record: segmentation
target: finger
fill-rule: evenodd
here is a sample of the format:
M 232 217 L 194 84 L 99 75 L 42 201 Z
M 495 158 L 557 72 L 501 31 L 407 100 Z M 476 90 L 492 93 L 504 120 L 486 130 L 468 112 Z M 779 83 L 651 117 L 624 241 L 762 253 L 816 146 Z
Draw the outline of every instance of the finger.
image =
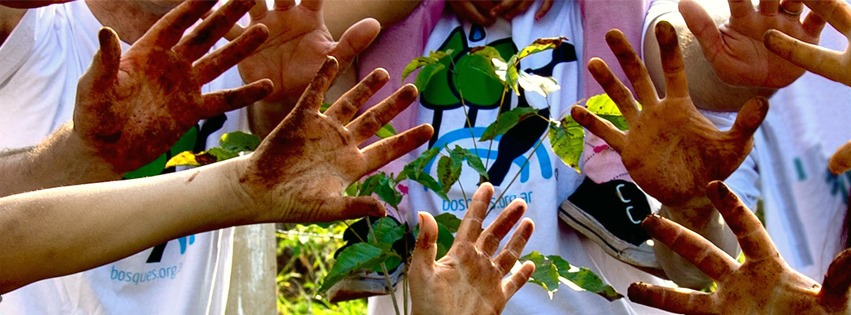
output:
M 265 17 L 268 12 L 268 8 L 266 0 L 256 0 L 254 6 L 249 10 L 249 14 L 251 21 L 255 22 L 261 20 Z
M 318 71 L 316 75 L 301 96 L 294 109 L 294 111 L 301 111 L 318 112 L 324 99 L 324 96 L 337 74 L 339 67 L 336 59 L 330 56 L 328 56 Z
M 406 108 L 417 99 L 417 89 L 411 84 L 406 84 L 389 97 L 367 111 L 350 123 L 347 127 L 353 137 L 354 143 L 360 143 L 371 137 L 383 126 L 399 113 Z
M 534 1 L 528 0 L 524 0 L 517 3 L 517 4 L 503 13 L 503 17 L 507 20 L 510 20 L 517 16 L 524 14 L 527 11 Z
M 658 215 L 649 215 L 642 221 L 641 226 L 648 231 L 651 237 L 665 245 L 684 259 L 690 262 L 694 265 L 710 278 L 717 281 L 723 281 L 724 277 L 728 275 L 738 268 L 739 264 L 732 258 L 700 235 Z
M 385 216 L 385 209 L 382 203 L 371 196 L 362 196 L 356 197 L 341 196 L 337 197 L 324 197 L 318 210 L 312 213 L 302 214 L 306 218 L 300 218 L 297 222 L 327 222 L 351 219 L 360 218 L 366 216 Z M 294 222 L 285 220 L 284 222 Z
M 347 69 L 352 63 L 355 58 L 368 47 L 377 36 L 381 29 L 379 22 L 374 19 L 368 18 L 360 21 L 348 28 L 341 36 L 339 41 L 328 53 L 338 60 L 341 69 Z
M 521 218 L 525 212 L 526 204 L 511 202 L 507 208 L 500 212 L 496 219 L 482 232 L 476 243 L 476 247 L 480 249 L 486 256 L 492 256 L 498 248 L 501 241 Z
M 714 63 L 718 56 L 724 52 L 726 43 L 722 39 L 721 34 L 712 17 L 703 8 L 697 1 L 692 0 L 684 1 L 679 2 L 679 9 L 689 29 L 697 40 L 701 47 L 705 58 L 710 63 Z M 747 11 L 746 15 L 752 14 L 753 10 L 750 0 L 729 0 L 731 12 L 731 21 L 734 21 L 735 16 L 745 14 L 737 11 Z M 740 8 L 741 5 L 748 8 Z
M 798 18 L 803 10 L 804 4 L 799 0 L 782 0 L 779 5 L 779 11 L 793 16 L 794 17 Z
M 527 283 L 529 278 L 531 277 L 535 270 L 535 266 L 533 262 L 528 261 L 523 263 L 517 272 L 516 272 L 502 282 L 502 286 L 506 299 L 510 299 L 521 287 Z
M 478 8 L 470 1 L 449 1 L 449 4 L 452 8 L 456 15 L 460 16 L 469 21 L 479 25 L 488 26 L 494 23 L 494 19 L 488 13 L 484 12 L 480 12 Z
M 848 271 L 851 267 L 851 249 L 846 249 L 837 255 L 830 265 L 825 277 L 821 291 L 819 292 L 818 299 L 821 304 L 826 306 L 831 310 L 845 310 L 848 306 L 848 294 L 851 287 L 851 275 Z
M 526 218 L 520 224 L 513 234 L 504 248 L 494 260 L 495 265 L 502 270 L 503 274 L 508 273 L 521 254 L 529 239 L 530 239 L 534 229 L 534 225 L 530 219 Z M 525 203 L 521 200 L 516 200 L 522 203 L 525 208 Z
M 728 3 L 730 10 L 731 15 L 731 19 L 743 18 L 748 16 L 754 13 L 754 7 L 751 0 L 729 0 Z
M 551 9 L 553 5 L 553 0 L 543 0 L 541 5 L 535 15 L 535 20 L 538 21 L 542 19 Z
M 285 11 L 290 9 L 296 6 L 297 2 L 294 0 L 275 0 L 274 3 L 274 9 L 278 11 Z
M 100 47 L 93 59 L 90 69 L 94 78 L 94 87 L 103 88 L 113 85 L 116 79 L 121 56 L 121 49 L 119 39 L 116 33 L 111 28 L 105 27 L 98 32 L 98 38 Z
M 482 231 L 482 226 L 484 217 L 489 205 L 494 192 L 494 188 L 491 184 L 486 182 L 480 185 L 474 194 L 459 228 L 456 234 L 456 242 L 461 244 L 468 243 L 472 244 L 475 243 Z
M 843 34 L 848 34 L 851 29 L 851 5 L 843 1 L 806 0 L 804 2 L 809 8 L 832 26 L 838 31 Z
M 490 5 L 490 7 L 486 7 L 486 6 L 482 4 L 491 4 L 491 1 L 478 1 L 474 3 L 480 8 L 483 13 L 487 11 L 489 15 L 493 17 L 503 14 L 507 10 L 508 10 L 517 5 L 518 0 L 502 0 L 495 5 Z
M 676 32 L 672 25 L 666 21 L 662 21 L 656 24 L 656 37 L 659 44 L 663 70 L 665 74 L 666 93 L 666 97 L 688 97 L 688 84 L 685 73 L 684 61 L 679 46 Z
M 255 25 L 250 28 L 235 40 L 230 42 L 223 47 L 203 57 L 194 64 L 199 83 L 205 84 L 220 76 L 224 72 L 231 68 L 250 55 L 265 42 L 269 35 L 268 30 L 264 25 Z
M 707 187 L 707 195 L 721 214 L 726 223 L 737 237 L 739 244 L 746 258 L 751 259 L 761 259 L 776 256 L 777 251 L 767 232 L 764 228 L 759 220 L 723 182 L 719 181 L 713 181 Z
M 325 115 L 335 120 L 344 125 L 348 123 L 357 112 L 360 107 L 382 87 L 384 86 L 389 79 L 389 75 L 386 70 L 378 68 L 372 71 L 367 77 L 362 80 L 354 87 L 341 96 L 335 103 L 324 112 Z
M 624 116 L 628 123 L 636 121 L 638 114 L 638 108 L 632 95 L 628 88 L 616 77 L 606 63 L 601 59 L 595 57 L 589 61 L 588 68 L 594 78 L 601 86 L 607 94 L 615 103 L 618 108 Z M 643 99 L 644 106 L 651 106 L 657 101 L 655 99 Z
M 658 97 L 655 87 L 650 78 L 647 70 L 644 64 L 627 39 L 624 33 L 616 29 L 609 31 L 606 35 L 606 40 L 610 48 L 617 58 L 624 72 L 632 84 L 639 102 L 652 104 L 658 101 Z M 632 116 L 637 109 L 633 106 L 629 105 Z M 628 94 L 628 90 L 624 91 Z M 628 95 L 631 100 L 631 95 Z
M 204 119 L 220 115 L 229 111 L 244 107 L 262 99 L 269 95 L 273 89 L 273 84 L 269 79 L 263 79 L 236 89 L 224 90 L 207 94 L 203 96 L 203 107 L 198 109 L 199 117 Z
M 215 5 L 216 1 L 200 1 L 186 1 L 165 15 L 152 26 L 150 30 L 136 42 L 143 46 L 156 46 L 168 48 L 173 47 L 183 36 L 186 29 L 193 25 L 207 12 Z
M 736 139 L 739 139 L 742 144 L 751 138 L 766 116 L 769 109 L 768 100 L 763 97 L 755 97 L 747 101 L 738 114 L 732 128 L 727 132 L 730 136 Z
M 826 21 L 817 14 L 813 12 L 809 12 L 806 16 L 802 24 L 802 28 L 807 35 L 818 38 L 825 27 Z
M 174 48 L 174 51 L 188 60 L 196 60 L 208 52 L 212 46 L 228 32 L 232 27 L 253 5 L 252 0 L 231 0 L 217 10 L 208 18 L 202 21 L 200 25 L 192 30 L 190 34 L 182 38 Z
M 628 296 L 631 301 L 670 312 L 680 314 L 718 314 L 714 303 L 709 294 L 688 289 L 663 287 L 645 283 L 638 282 L 630 285 L 628 289 Z
M 302 0 L 299 5 L 302 7 L 309 9 L 313 11 L 320 11 L 322 7 L 322 0 Z M 292 2 L 288 0 L 286 1 L 282 1 L 285 2 Z
M 831 157 L 829 163 L 829 170 L 834 174 L 840 174 L 845 172 L 851 169 L 851 140 L 841 146 Z
M 411 260 L 411 272 L 430 274 L 433 272 L 437 251 L 436 241 L 438 236 L 438 227 L 436 222 L 432 215 L 426 212 L 418 212 L 419 224 L 419 232 Z
M 625 134 L 619 130 L 611 123 L 598 117 L 583 107 L 574 105 L 571 111 L 571 115 L 576 121 L 590 132 L 596 135 L 602 139 L 613 149 L 619 153 L 624 148 Z
M 431 138 L 434 131 L 430 125 L 424 124 L 408 130 L 392 137 L 384 139 L 369 146 L 363 150 L 368 166 L 367 174 L 372 172 L 390 162 L 420 146 Z
M 769 30 L 764 36 L 764 43 L 767 49 L 792 63 L 829 79 L 843 83 L 847 85 L 851 85 L 851 77 L 846 70 L 849 66 L 843 62 L 841 53 L 823 48 L 818 46 L 802 42 L 776 30 Z
M 758 9 L 761 14 L 766 15 L 773 16 L 778 14 L 779 6 L 779 0 L 760 0 L 758 5 Z

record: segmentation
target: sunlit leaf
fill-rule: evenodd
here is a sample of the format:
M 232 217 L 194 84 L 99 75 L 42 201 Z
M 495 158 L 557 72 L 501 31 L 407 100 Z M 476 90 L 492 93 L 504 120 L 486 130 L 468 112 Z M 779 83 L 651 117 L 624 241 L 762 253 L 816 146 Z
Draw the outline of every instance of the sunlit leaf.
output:
M 561 257 L 555 255 L 551 255 L 546 258 L 554 263 L 558 270 L 559 276 L 565 280 L 570 282 L 580 289 L 596 294 L 610 301 L 614 301 L 624 296 L 615 291 L 613 287 L 604 283 L 601 278 L 588 268 L 571 266 L 568 262 Z
M 434 75 L 438 74 L 441 70 L 445 69 L 445 65 L 441 63 L 436 63 L 434 64 L 430 64 L 424 67 L 417 76 L 414 83 L 418 90 L 423 91 L 427 89 L 429 83 Z
M 376 136 L 381 139 L 383 139 L 391 137 L 397 134 L 397 132 L 394 127 L 390 124 L 388 123 L 383 126 L 376 132 Z
M 548 135 L 553 152 L 562 160 L 562 162 L 580 172 L 579 163 L 584 147 L 584 141 L 585 131 L 570 115 L 566 115 L 559 123 L 551 123 L 549 127 Z
M 553 49 L 558 47 L 562 42 L 567 40 L 567 37 L 553 37 L 549 38 L 540 38 L 536 39 L 533 43 L 525 47 L 519 52 L 517 54 L 517 58 L 521 59 L 533 54 L 543 51 Z
M 185 151 L 174 156 L 168 160 L 165 166 L 166 168 L 178 166 L 198 166 L 202 165 L 195 159 L 195 154 L 190 151 Z
M 586 108 L 591 112 L 606 120 L 612 122 L 615 126 L 621 130 L 628 130 L 628 124 L 614 101 L 606 94 L 599 94 L 589 98 L 586 102 Z M 641 110 L 641 105 L 636 102 L 636 106 Z
M 495 139 L 498 136 L 504 134 L 509 130 L 522 121 L 529 118 L 537 116 L 537 110 L 531 107 L 517 107 L 509 111 L 501 114 L 500 114 L 494 122 L 487 127 L 479 141 L 486 141 Z
M 488 60 L 497 59 L 503 62 L 505 62 L 500 53 L 495 47 L 489 46 L 478 46 L 476 47 L 472 47 L 469 52 L 470 55 L 477 55 L 482 56 L 488 59 Z
M 450 49 L 446 51 L 434 51 L 430 52 L 429 56 L 417 57 L 407 64 L 403 70 L 402 75 L 402 82 L 406 79 L 408 75 L 420 68 L 430 65 L 438 63 L 443 57 L 450 55 L 453 51 Z
M 552 262 L 539 252 L 534 251 L 518 259 L 521 261 L 532 261 L 536 268 L 535 271 L 530 278 L 529 282 L 539 285 L 547 291 L 552 300 L 552 293 L 558 290 L 559 278 L 558 268 Z
M 237 157 L 238 156 L 240 151 L 232 151 L 222 148 L 218 147 L 214 147 L 205 152 L 215 157 L 217 162 L 218 161 L 222 161 Z
M 220 139 L 220 145 L 222 149 L 233 152 L 254 151 L 260 145 L 261 140 L 258 136 L 238 131 L 223 134 Z
M 385 250 L 369 243 L 356 243 L 346 248 L 338 254 L 335 262 L 325 279 L 319 291 L 326 291 L 333 285 L 341 280 L 350 273 L 359 270 L 372 269 L 381 262 L 384 255 L 386 255 Z
M 463 148 L 464 154 L 464 159 L 467 165 L 477 172 L 480 176 L 487 180 L 489 177 L 486 169 L 483 163 L 479 157 L 468 150 Z M 460 146 L 456 146 L 456 149 L 461 149 Z
M 530 74 L 522 70 L 519 74 L 518 83 L 526 92 L 533 92 L 546 97 L 551 93 L 559 90 L 560 86 L 554 77 L 546 77 L 534 74 Z
M 451 233 L 456 233 L 459 227 L 460 227 L 461 221 L 458 217 L 453 214 L 445 212 L 434 217 L 438 225 L 444 227 Z

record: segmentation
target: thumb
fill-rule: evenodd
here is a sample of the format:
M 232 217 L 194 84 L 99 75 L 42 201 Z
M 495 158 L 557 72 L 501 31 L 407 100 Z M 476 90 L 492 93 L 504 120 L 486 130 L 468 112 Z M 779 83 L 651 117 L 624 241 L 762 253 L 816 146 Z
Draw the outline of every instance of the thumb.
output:
M 819 293 L 818 298 L 821 304 L 827 307 L 831 310 L 847 310 L 848 306 L 848 294 L 851 287 L 851 275 L 847 271 L 851 266 L 851 249 L 846 249 L 837 256 L 830 265 L 825 277 L 822 289 Z
M 94 57 L 91 65 L 89 71 L 93 77 L 95 88 L 104 88 L 103 84 L 111 84 L 116 79 L 121 56 L 121 48 L 117 34 L 111 28 L 105 27 L 99 31 L 98 37 L 100 48 Z
M 839 174 L 851 169 L 851 140 L 840 147 L 831 157 L 829 161 L 829 170 L 834 174 Z
M 733 125 L 729 132 L 731 136 L 741 139 L 745 142 L 751 138 L 766 116 L 769 108 L 768 101 L 765 97 L 754 97 L 747 101 L 739 112 Z
M 339 41 L 334 48 L 330 51 L 330 55 L 335 57 L 339 61 L 341 70 L 346 70 L 358 55 L 367 48 L 378 35 L 381 29 L 380 23 L 376 20 L 371 18 L 367 18 L 356 23 L 347 29 L 341 36 Z
M 412 257 L 411 270 L 414 274 L 422 275 L 423 273 L 427 274 L 432 272 L 437 252 L 436 239 L 437 241 L 438 228 L 435 220 L 432 215 L 426 212 L 418 212 L 419 222 L 419 233 Z
M 679 2 L 678 8 L 687 26 L 699 43 L 703 50 L 707 60 L 712 63 L 716 55 L 724 49 L 724 45 L 721 34 L 712 18 L 702 5 L 693 0 Z

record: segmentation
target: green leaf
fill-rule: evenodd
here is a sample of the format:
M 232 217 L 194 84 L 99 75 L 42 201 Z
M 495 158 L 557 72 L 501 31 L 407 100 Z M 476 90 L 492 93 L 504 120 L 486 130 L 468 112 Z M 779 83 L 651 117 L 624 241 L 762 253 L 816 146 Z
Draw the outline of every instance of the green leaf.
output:
M 441 59 L 452 54 L 453 50 L 449 49 L 445 51 L 431 51 L 428 56 L 418 57 L 414 59 L 405 66 L 402 73 L 402 82 L 406 79 L 408 75 L 420 68 L 440 62 L 440 58 Z
M 446 212 L 436 216 L 434 218 L 439 226 L 443 226 L 451 233 L 456 233 L 461 224 L 461 220 L 456 215 Z
M 326 277 L 320 289 L 322 292 L 326 291 L 333 285 L 341 280 L 350 273 L 359 270 L 372 269 L 380 263 L 384 255 L 386 250 L 368 243 L 356 243 L 344 249 L 337 257 L 336 261 Z
M 476 55 L 484 57 L 488 60 L 497 59 L 503 62 L 505 62 L 500 53 L 495 47 L 489 46 L 479 46 L 470 48 L 469 55 Z
M 381 139 L 383 139 L 391 137 L 397 134 L 397 132 L 394 127 L 390 124 L 386 124 L 380 129 L 376 132 L 376 136 Z
M 567 40 L 567 37 L 551 37 L 549 38 L 539 38 L 529 45 L 525 47 L 519 52 L 517 54 L 517 58 L 520 59 L 524 58 L 532 54 L 556 48 L 562 44 L 562 42 Z
M 486 141 L 495 139 L 499 135 L 505 134 L 509 130 L 522 121 L 531 117 L 537 116 L 537 110 L 531 107 L 517 107 L 509 111 L 501 114 L 500 114 L 494 122 L 487 127 L 479 141 Z
M 550 143 L 554 153 L 567 165 L 573 168 L 580 173 L 579 163 L 584 147 L 584 141 L 585 131 L 570 115 L 566 115 L 559 123 L 551 123 L 549 129 L 549 135 Z
M 432 177 L 427 173 L 423 172 L 423 170 L 430 161 L 440 153 L 440 147 L 434 147 L 425 151 L 416 159 L 405 166 L 396 179 L 397 183 L 407 178 L 414 181 L 433 191 L 444 200 L 448 200 L 448 196 L 443 191 L 443 189 L 439 182 Z
M 466 149 L 463 149 L 464 153 L 464 160 L 466 161 L 467 165 L 474 169 L 482 178 L 488 179 L 489 177 L 486 170 L 484 165 L 480 158 Z M 461 149 L 460 146 L 456 145 L 456 149 Z
M 168 168 L 178 166 L 198 166 L 202 165 L 195 159 L 195 154 L 190 151 L 185 151 L 174 156 L 166 162 L 165 168 Z
M 443 189 L 442 190 L 444 194 L 448 192 L 452 185 L 457 182 L 460 177 L 461 170 L 460 163 L 460 159 L 457 163 L 452 157 L 443 156 L 438 160 L 437 175 L 440 183 Z
M 560 277 L 572 283 L 578 288 L 601 296 L 609 301 L 613 301 L 624 297 L 613 289 L 614 288 L 604 283 L 601 278 L 588 268 L 571 266 L 568 262 L 559 256 L 551 255 L 546 258 L 554 263 L 557 268 Z
M 234 152 L 234 151 L 227 150 L 219 147 L 215 147 L 208 150 L 207 153 L 215 157 L 217 162 L 218 161 L 222 161 L 230 159 L 239 156 L 239 151 Z
M 628 125 L 622 114 L 614 101 L 606 94 L 599 94 L 589 98 L 585 103 L 587 110 L 612 123 L 621 130 L 628 130 Z M 640 110 L 642 106 L 637 102 L 636 104 Z
M 534 251 L 518 259 L 521 261 L 532 261 L 536 268 L 529 280 L 529 282 L 539 285 L 547 291 L 552 299 L 552 293 L 558 290 L 559 278 L 558 268 L 553 263 L 553 262 L 539 252 Z
M 554 77 L 546 77 L 534 74 L 530 74 L 524 71 L 519 73 L 518 83 L 522 88 L 528 92 L 533 92 L 546 97 L 551 93 L 559 90 L 560 86 Z
M 448 252 L 452 245 L 454 241 L 454 235 L 446 226 L 438 225 L 438 237 L 436 243 L 437 247 L 437 251 L 436 260 L 438 260 L 444 256 Z
M 518 59 L 516 54 L 510 58 L 508 62 L 504 62 L 501 60 L 495 58 L 491 60 L 495 68 L 495 72 L 497 76 L 502 82 L 505 87 L 509 88 L 514 91 L 517 96 L 520 96 L 518 86 L 518 78 L 519 76 L 517 68 Z
M 234 132 L 226 133 L 221 136 L 219 143 L 222 149 L 233 152 L 254 151 L 260 144 L 261 140 L 258 136 L 238 131 Z
M 401 201 L 402 197 L 401 193 L 397 191 L 395 187 L 396 183 L 392 178 L 381 172 L 379 177 L 378 184 L 375 190 L 375 194 L 383 201 L 395 209 Z
M 387 217 L 383 217 L 372 223 L 375 239 L 371 233 L 368 238 L 370 243 L 383 243 L 392 246 L 393 243 L 402 238 L 406 231 L 404 226 L 399 224 L 394 220 Z
M 417 76 L 417 77 L 414 83 L 418 90 L 423 91 L 427 89 L 429 83 L 434 75 L 438 74 L 441 70 L 445 69 L 445 65 L 441 63 L 437 63 L 433 64 L 430 64 L 424 67 Z

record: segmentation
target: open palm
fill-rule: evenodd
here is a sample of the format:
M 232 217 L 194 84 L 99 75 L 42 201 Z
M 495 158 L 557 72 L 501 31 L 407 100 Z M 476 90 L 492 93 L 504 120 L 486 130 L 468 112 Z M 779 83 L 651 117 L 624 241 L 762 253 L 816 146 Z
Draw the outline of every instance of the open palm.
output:
M 263 142 L 247 161 L 246 166 L 239 170 L 241 187 L 260 209 L 272 209 L 265 214 L 272 216 L 263 221 L 306 222 L 319 222 L 370 215 L 384 215 L 384 207 L 371 196 L 345 197 L 342 192 L 354 181 L 421 145 L 432 136 L 433 130 L 429 125 L 422 125 L 360 149 L 358 145 L 370 137 L 386 123 L 413 102 L 417 96 L 417 89 L 411 85 L 405 85 L 392 95 L 352 121 L 359 108 L 379 89 L 386 83 L 389 77 L 385 70 L 376 70 L 329 107 L 324 114 L 319 112 L 326 92 L 338 71 L 338 65 L 334 57 L 328 57 L 294 109 Z
M 719 77 L 728 84 L 740 86 L 772 88 L 780 88 L 790 84 L 804 73 L 803 69 L 769 52 L 762 43 L 764 33 L 770 29 L 777 29 L 808 43 L 817 43 L 825 22 L 810 12 L 802 22 L 800 18 L 801 5 L 798 1 L 784 0 L 782 6 L 779 0 L 761 0 L 757 8 L 749 1 L 729 1 L 731 15 L 727 23 L 717 26 L 708 13 L 694 0 L 685 0 L 680 3 L 680 10 L 687 25 L 702 47 L 704 55 Z
M 574 106 L 572 113 L 574 118 L 591 132 L 605 140 L 613 149 L 619 152 L 627 169 L 634 180 L 648 193 L 667 206 L 683 206 L 696 198 L 703 196 L 706 183 L 726 178 L 740 165 L 752 148 L 752 136 L 769 109 L 765 98 L 754 98 L 744 106 L 731 130 L 724 132 L 720 131 L 697 111 L 689 96 L 683 60 L 673 27 L 668 22 L 659 22 L 656 27 L 656 36 L 660 46 L 663 69 L 665 74 L 665 97 L 660 100 L 644 65 L 621 32 L 614 29 L 607 34 L 606 39 L 636 91 L 637 99 L 644 109 L 639 109 L 631 93 L 612 73 L 608 66 L 601 59 L 593 59 L 589 64 L 589 70 L 620 109 L 629 125 L 629 130 L 624 132 L 589 112 L 584 107 Z
M 247 105 L 266 96 L 273 88 L 268 80 L 256 82 L 240 88 L 201 95 L 201 86 L 215 78 L 251 53 L 266 39 L 267 31 L 263 26 L 252 27 L 233 42 L 206 56 L 209 49 L 252 5 L 248 1 L 232 1 L 221 8 L 189 34 L 182 38 L 184 30 L 196 23 L 203 14 L 211 9 L 213 1 L 190 1 L 182 4 L 164 16 L 122 56 L 118 37 L 112 29 L 104 28 L 99 33 L 100 49 L 95 56 L 91 66 L 81 79 L 78 88 L 74 119 L 74 130 L 93 153 L 106 161 L 118 174 L 131 171 L 146 164 L 169 149 L 178 139 L 201 119 L 212 117 Z

